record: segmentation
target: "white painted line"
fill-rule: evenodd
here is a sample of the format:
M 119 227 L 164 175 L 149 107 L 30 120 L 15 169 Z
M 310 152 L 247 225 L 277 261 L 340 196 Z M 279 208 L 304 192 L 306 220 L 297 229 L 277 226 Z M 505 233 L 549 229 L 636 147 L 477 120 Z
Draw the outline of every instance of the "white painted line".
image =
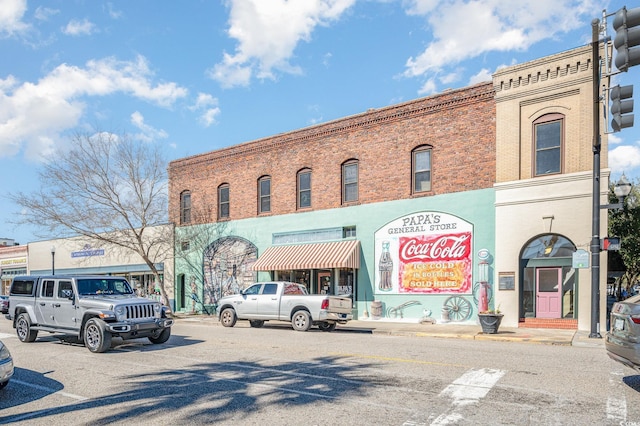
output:
M 440 393 L 440 397 L 447 397 L 453 399 L 452 404 L 453 409 L 450 413 L 445 413 L 437 417 L 431 424 L 435 426 L 450 425 L 457 424 L 465 419 L 460 413 L 455 411 L 457 407 L 473 404 L 477 403 L 480 399 L 484 398 L 491 389 L 504 375 L 507 372 L 503 370 L 485 369 L 475 370 L 473 369 L 468 371 L 448 386 Z
M 85 397 L 61 391 L 56 391 L 55 389 L 27 382 L 21 380 L 11 379 L 11 383 L 18 383 L 24 386 L 30 387 L 36 389 L 53 394 L 57 394 L 63 396 L 81 401 L 89 400 L 90 398 Z
M 607 412 L 607 421 L 613 424 L 621 424 L 626 421 L 627 413 L 627 408 L 626 399 L 621 389 L 621 382 L 622 378 L 625 374 L 619 369 L 618 370 L 612 371 L 609 380 L 609 395 L 607 399 L 606 414 Z
M 466 405 L 478 402 L 482 398 L 486 395 L 493 386 L 503 377 L 506 372 L 502 370 L 484 369 L 479 370 L 470 370 L 463 375 L 442 391 L 440 397 L 449 397 L 453 398 L 453 405 Z
M 16 337 L 16 335 L 15 334 L 1 333 L 0 334 L 0 339 L 3 339 L 12 337 Z

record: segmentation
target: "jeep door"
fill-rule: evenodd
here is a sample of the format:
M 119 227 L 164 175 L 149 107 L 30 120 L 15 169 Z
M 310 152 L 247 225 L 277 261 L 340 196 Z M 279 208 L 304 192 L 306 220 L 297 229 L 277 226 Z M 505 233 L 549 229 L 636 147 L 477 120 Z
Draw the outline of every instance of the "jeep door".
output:
M 45 280 L 41 283 L 37 297 L 35 311 L 37 323 L 43 325 L 54 325 L 55 309 L 54 291 L 55 281 L 53 280 Z
M 61 328 L 78 329 L 77 312 L 75 301 L 75 296 L 71 280 L 59 280 L 57 283 L 55 295 L 55 317 L 56 325 Z M 73 300 L 68 296 L 73 295 Z

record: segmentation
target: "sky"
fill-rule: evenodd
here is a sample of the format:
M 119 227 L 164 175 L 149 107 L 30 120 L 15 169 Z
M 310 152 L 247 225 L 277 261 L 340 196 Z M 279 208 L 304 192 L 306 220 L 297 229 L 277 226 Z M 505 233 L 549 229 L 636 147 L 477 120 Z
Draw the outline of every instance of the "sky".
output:
M 624 7 L 636 8 L 632 1 L 558 0 L 182 0 L 101 1 L 97 0 L 0 0 L 0 236 L 24 244 L 45 239 L 36 227 L 16 226 L 11 220 L 21 213 L 6 194 L 35 191 L 39 186 L 37 171 L 56 149 L 69 143 L 74 134 L 99 130 L 128 135 L 145 142 L 159 145 L 169 161 L 322 123 L 379 108 L 486 81 L 501 67 L 514 65 L 591 43 L 591 22 Z M 609 135 L 609 166 L 616 181 L 623 173 L 633 181 L 640 178 L 640 117 L 635 127 Z M 613 77 L 613 84 L 629 85 L 639 81 L 639 65 Z M 614 35 L 609 16 L 608 35 Z

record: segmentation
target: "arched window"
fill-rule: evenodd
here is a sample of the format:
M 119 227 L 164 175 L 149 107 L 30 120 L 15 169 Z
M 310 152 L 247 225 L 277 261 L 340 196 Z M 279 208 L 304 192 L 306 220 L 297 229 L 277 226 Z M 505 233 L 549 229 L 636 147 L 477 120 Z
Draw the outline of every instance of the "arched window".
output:
M 557 113 L 552 113 L 541 116 L 533 122 L 534 154 L 534 168 L 533 172 L 534 176 L 541 176 L 560 173 L 562 172 L 562 156 L 564 137 L 564 115 Z
M 303 208 L 307 208 L 311 207 L 311 170 L 307 168 L 300 170 L 297 174 L 297 204 L 299 209 Z
M 417 193 L 426 192 L 431 190 L 431 160 L 432 150 L 430 146 L 425 145 L 415 148 L 412 152 L 412 188 L 414 194 Z
M 218 187 L 218 219 L 222 219 L 229 218 L 230 214 L 230 189 L 229 184 L 223 184 Z
M 180 224 L 187 224 L 191 222 L 191 195 L 190 191 L 186 190 L 180 194 Z
M 258 181 L 258 213 L 267 213 L 271 211 L 271 205 L 270 201 L 271 195 L 271 176 L 262 176 Z
M 359 173 L 358 168 L 359 164 L 357 160 L 353 159 L 345 162 L 342 166 L 342 202 L 346 203 L 358 201 L 358 187 Z

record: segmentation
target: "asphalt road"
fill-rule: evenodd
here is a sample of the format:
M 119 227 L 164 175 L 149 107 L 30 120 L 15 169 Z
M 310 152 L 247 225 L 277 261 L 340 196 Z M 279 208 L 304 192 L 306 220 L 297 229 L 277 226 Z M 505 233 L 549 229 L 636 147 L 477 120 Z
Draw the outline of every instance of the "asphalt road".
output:
M 384 335 L 352 331 L 322 332 L 316 329 L 303 333 L 279 325 L 253 329 L 242 323 L 231 329 L 204 323 L 178 321 L 167 344 L 153 345 L 143 338 L 125 343 L 115 340 L 111 352 L 94 355 L 82 346 L 66 344 L 47 334 L 31 344 L 19 343 L 9 321 L 1 320 L 0 337 L 15 357 L 16 375 L 0 395 L 0 424 L 50 425 L 151 424 L 197 425 L 201 424 L 258 425 L 499 425 L 596 424 L 601 425 L 640 424 L 640 376 L 608 359 L 602 347 L 555 346 L 526 343 Z

